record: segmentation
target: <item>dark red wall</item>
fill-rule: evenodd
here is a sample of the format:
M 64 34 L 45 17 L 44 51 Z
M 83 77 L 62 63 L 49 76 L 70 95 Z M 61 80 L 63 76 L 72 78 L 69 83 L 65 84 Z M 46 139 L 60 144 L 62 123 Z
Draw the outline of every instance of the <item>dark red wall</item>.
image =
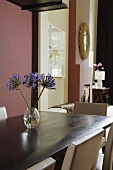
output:
M 76 0 L 70 0 L 69 5 L 71 10 L 69 10 L 69 49 L 68 66 L 68 102 L 72 102 L 79 101 L 80 95 L 80 65 L 76 65 Z
M 24 75 L 27 73 L 31 72 L 31 67 L 32 47 L 32 16 L 31 12 L 27 11 L 22 11 L 19 6 L 18 8 L 17 6 L 12 4 L 5 0 L 1 0 L 0 3 L 0 106 L 4 106 L 5 104 L 8 114 L 8 116 L 14 116 L 18 115 L 23 114 L 25 110 L 27 107 L 23 99 L 18 91 L 12 91 L 10 92 L 7 88 L 7 84 L 12 74 L 18 74 Z M 24 91 L 26 98 L 28 98 L 28 102 L 30 99 L 30 90 L 26 89 Z

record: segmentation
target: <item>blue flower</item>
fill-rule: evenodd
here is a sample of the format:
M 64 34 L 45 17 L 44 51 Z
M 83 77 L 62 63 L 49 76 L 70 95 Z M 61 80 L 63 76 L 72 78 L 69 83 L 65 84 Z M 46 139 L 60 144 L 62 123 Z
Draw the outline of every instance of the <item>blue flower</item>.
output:
M 7 85 L 8 89 L 11 91 L 15 89 L 19 90 L 26 103 L 28 107 L 28 108 L 32 108 L 31 107 L 27 101 L 20 87 L 21 84 L 22 86 L 22 83 L 25 87 L 33 89 L 37 92 L 38 92 L 38 87 L 42 86 L 43 87 L 39 95 L 34 107 L 36 107 L 39 100 L 45 88 L 50 89 L 56 89 L 56 85 L 55 80 L 48 72 L 48 74 L 46 77 L 44 73 L 39 76 L 37 72 L 33 73 L 31 73 L 27 74 L 23 77 L 18 74 L 14 74 Z
M 19 89 L 17 88 L 23 83 L 24 79 L 24 78 L 19 75 L 19 74 L 15 74 L 11 77 L 13 78 L 10 78 L 10 82 L 7 84 L 7 88 L 8 87 L 10 91 L 15 89 Z
M 47 80 L 46 81 L 48 82 L 48 86 L 45 88 L 52 89 L 56 89 L 56 85 L 55 80 L 48 72 L 48 75 L 46 77 Z
M 40 75 L 39 81 L 46 79 L 45 78 L 45 74 L 44 73 Z
M 44 87 L 44 88 L 51 89 L 56 89 L 55 85 L 56 86 L 55 80 L 48 72 L 48 74 L 46 77 L 43 73 L 40 77 L 40 80 L 39 81 L 40 83 L 38 84 Z
M 29 73 L 29 75 L 26 74 L 24 77 L 24 82 L 23 83 L 26 87 L 30 88 L 35 89 L 35 88 L 37 84 L 38 79 L 39 81 L 39 77 L 37 72 L 33 73 Z

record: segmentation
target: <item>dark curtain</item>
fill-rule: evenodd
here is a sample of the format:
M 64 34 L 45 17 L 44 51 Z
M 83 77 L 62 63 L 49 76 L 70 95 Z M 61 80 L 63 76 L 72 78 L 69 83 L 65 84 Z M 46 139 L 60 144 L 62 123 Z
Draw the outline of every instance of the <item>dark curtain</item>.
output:
M 110 87 L 110 104 L 113 104 L 113 0 L 98 0 L 98 11 L 97 28 L 97 46 L 96 59 L 96 63 L 100 62 L 102 63 L 104 68 L 105 68 L 105 81 L 103 82 L 105 87 Z

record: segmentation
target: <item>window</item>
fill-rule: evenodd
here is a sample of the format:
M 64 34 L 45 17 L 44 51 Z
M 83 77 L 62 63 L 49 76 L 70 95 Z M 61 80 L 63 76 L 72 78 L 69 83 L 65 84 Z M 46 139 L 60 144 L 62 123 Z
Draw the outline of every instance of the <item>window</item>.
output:
M 58 77 L 56 76 L 60 77 L 64 77 L 65 75 L 65 59 L 66 51 L 65 53 L 66 47 L 66 36 L 65 32 L 64 32 L 53 25 L 49 23 L 49 73 L 53 75 L 51 76 Z

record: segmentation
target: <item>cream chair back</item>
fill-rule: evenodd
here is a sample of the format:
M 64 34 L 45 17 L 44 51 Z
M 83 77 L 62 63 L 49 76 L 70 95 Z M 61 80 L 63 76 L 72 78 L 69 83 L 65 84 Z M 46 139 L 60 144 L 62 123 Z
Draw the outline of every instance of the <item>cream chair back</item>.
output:
M 79 102 L 75 102 L 74 112 L 72 113 L 79 114 L 85 114 L 94 115 L 98 115 L 107 116 L 107 110 L 108 104 L 106 103 L 91 103 Z M 101 142 L 101 147 L 103 150 L 104 153 L 106 141 L 106 131 L 105 129 L 104 135 Z
M 62 168 L 62 170 L 95 170 L 96 167 L 96 163 L 100 146 L 102 137 L 103 135 L 103 129 L 99 129 L 95 131 L 77 141 L 74 142 L 70 144 L 66 152 L 63 163 Z
M 103 166 L 102 170 L 112 170 L 113 168 L 112 164 L 113 162 L 113 123 L 110 128 L 108 136 L 106 145 L 105 150 L 105 152 L 103 162 Z
M 74 113 L 77 114 L 85 114 L 94 115 L 98 115 L 107 116 L 107 110 L 108 104 L 106 103 L 91 103 L 79 102 L 75 102 Z
M 6 107 L 4 106 L 2 107 L 0 107 L 0 120 L 8 119 L 6 118 L 8 117 L 7 114 Z
M 52 158 L 50 157 L 48 158 L 46 158 L 46 159 L 42 161 L 27 169 L 28 170 L 54 170 L 55 164 L 56 161 Z

